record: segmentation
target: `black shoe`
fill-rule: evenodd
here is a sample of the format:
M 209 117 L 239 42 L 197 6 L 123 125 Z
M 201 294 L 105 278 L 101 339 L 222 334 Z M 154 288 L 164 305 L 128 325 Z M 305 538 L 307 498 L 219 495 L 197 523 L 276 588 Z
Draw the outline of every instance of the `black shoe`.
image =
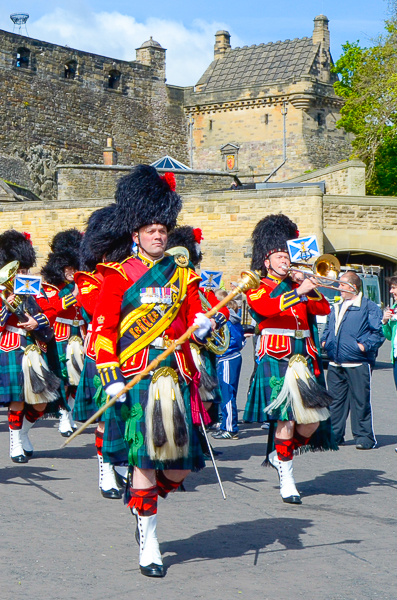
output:
M 23 454 L 15 457 L 11 457 L 12 462 L 17 463 L 26 463 L 28 462 L 28 458 Z
M 112 489 L 104 491 L 105 490 L 100 489 L 102 496 L 107 499 L 121 499 L 123 495 L 122 491 L 121 490 L 112 488 Z
M 343 439 L 341 439 L 338 443 L 337 441 L 337 445 L 340 446 L 345 446 L 346 444 L 345 440 Z
M 282 499 L 284 503 L 300 505 L 302 502 L 300 496 L 289 496 L 291 497 L 283 498 Z
M 33 456 L 33 451 L 34 450 L 30 451 L 24 449 L 23 451 L 24 451 L 25 456 L 30 458 L 31 457 Z
M 140 568 L 141 572 L 144 576 L 151 577 L 160 577 L 158 578 L 164 577 L 165 573 L 163 565 L 158 565 L 154 563 L 152 563 L 149 565 L 144 567 L 140 565 Z
M 209 451 L 203 453 L 205 461 L 206 460 L 211 460 L 211 456 Z M 213 456 L 215 457 L 219 456 L 223 454 L 223 452 L 217 451 L 213 449 L 212 448 Z
M 73 431 L 68 431 L 66 432 L 61 432 L 61 436 L 64 437 L 69 438 L 73 433 Z
M 356 449 L 361 450 L 365 450 L 374 449 L 376 446 L 376 444 L 370 443 L 367 444 L 363 443 L 359 443 L 357 444 L 356 445 Z

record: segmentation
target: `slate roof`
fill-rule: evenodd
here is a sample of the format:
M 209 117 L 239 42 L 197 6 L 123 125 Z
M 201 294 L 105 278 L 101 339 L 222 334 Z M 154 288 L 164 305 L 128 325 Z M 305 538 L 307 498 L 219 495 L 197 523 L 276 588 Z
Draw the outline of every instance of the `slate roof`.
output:
M 291 78 L 298 78 L 303 75 L 309 75 L 312 64 L 320 44 L 314 45 L 311 37 L 250 46 L 228 50 L 223 57 L 213 61 L 200 79 L 196 85 L 203 86 L 201 91 L 213 91 L 227 88 L 261 86 L 278 81 L 284 81 Z

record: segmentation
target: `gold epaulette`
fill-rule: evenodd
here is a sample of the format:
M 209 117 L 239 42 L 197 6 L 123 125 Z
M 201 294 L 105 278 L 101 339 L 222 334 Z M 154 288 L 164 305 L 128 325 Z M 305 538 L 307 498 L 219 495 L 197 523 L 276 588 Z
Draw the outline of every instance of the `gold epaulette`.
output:
M 107 270 L 115 271 L 119 273 L 125 280 L 129 280 L 126 274 L 124 269 L 120 263 L 112 262 L 108 262 L 110 263 L 101 263 L 97 264 L 97 271 L 104 276 L 105 276 Z
M 82 278 L 83 278 L 98 286 L 100 286 L 102 282 L 101 281 L 94 272 L 77 271 L 74 275 L 74 279 L 77 285 L 78 285 L 78 280 Z
M 194 269 L 188 268 L 188 274 L 187 285 L 191 284 L 192 282 L 197 280 L 201 281 L 201 277 L 193 270 Z
M 47 297 L 50 298 L 54 297 L 60 291 L 59 288 L 53 285 L 46 282 L 43 282 L 42 286 L 45 292 Z

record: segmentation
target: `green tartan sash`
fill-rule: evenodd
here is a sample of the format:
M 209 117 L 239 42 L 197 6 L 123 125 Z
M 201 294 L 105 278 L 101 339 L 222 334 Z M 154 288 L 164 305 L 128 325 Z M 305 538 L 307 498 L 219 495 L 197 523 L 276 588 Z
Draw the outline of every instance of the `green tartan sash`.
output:
M 74 282 L 70 282 L 72 283 L 69 283 L 63 288 L 58 293 L 59 298 L 63 298 L 64 297 L 68 294 L 72 293 L 75 287 L 75 283 Z
M 121 320 L 119 328 L 119 337 L 117 350 L 121 365 L 132 356 L 147 346 L 167 329 L 176 317 L 186 294 L 189 270 L 178 266 L 173 256 L 166 256 L 143 275 L 128 289 L 124 295 L 121 307 Z M 150 287 L 171 288 L 172 292 L 172 304 L 141 304 L 141 289 Z

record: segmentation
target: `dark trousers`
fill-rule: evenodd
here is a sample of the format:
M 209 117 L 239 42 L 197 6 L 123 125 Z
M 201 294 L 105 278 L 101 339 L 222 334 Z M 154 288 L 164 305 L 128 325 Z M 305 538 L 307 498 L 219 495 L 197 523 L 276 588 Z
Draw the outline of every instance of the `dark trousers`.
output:
M 355 367 L 337 367 L 329 365 L 328 369 L 327 384 L 328 390 L 334 400 L 330 408 L 332 426 L 338 443 L 344 439 L 347 418 L 350 410 L 352 434 L 357 444 L 376 445 L 376 440 L 373 428 L 373 422 L 371 400 L 371 367 L 367 364 Z
M 222 414 L 221 430 L 237 434 L 238 430 L 237 394 L 242 362 L 242 357 L 239 355 L 229 359 L 225 358 L 218 361 L 217 369 L 218 377 L 220 384 L 222 396 L 221 410 Z

